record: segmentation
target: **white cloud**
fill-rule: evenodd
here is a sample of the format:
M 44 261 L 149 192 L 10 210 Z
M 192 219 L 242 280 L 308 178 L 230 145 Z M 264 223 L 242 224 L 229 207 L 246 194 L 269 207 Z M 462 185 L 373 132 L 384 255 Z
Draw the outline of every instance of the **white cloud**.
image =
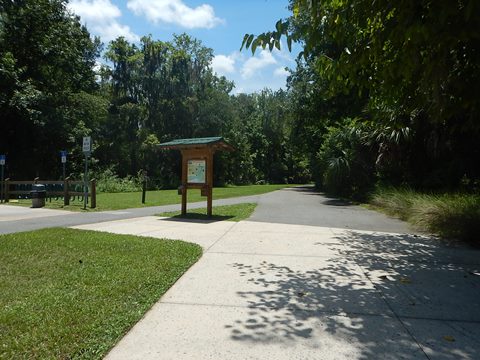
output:
M 121 17 L 121 10 L 109 0 L 72 0 L 68 5 L 68 7 L 71 11 L 80 16 L 82 21 L 86 24 L 90 32 L 100 36 L 103 41 L 108 41 L 113 40 L 120 36 L 124 37 L 130 41 L 138 41 L 139 37 L 129 27 L 118 22 L 118 18 Z
M 174 24 L 190 29 L 197 28 L 205 28 L 209 29 L 214 27 L 219 24 L 225 21 L 216 17 L 213 7 L 207 4 L 200 5 L 195 8 L 188 7 L 182 0 L 128 0 L 127 7 L 137 15 L 146 17 L 151 22 L 155 23 L 162 22 Z
M 81 16 L 82 19 L 98 23 L 109 19 L 113 19 L 121 16 L 121 12 L 119 8 L 113 4 L 112 4 L 110 0 L 72 0 L 69 4 L 69 6 L 76 14 Z
M 286 77 L 290 75 L 290 72 L 283 67 L 279 67 L 274 70 L 274 76 L 279 77 Z
M 104 64 L 101 61 L 97 60 L 96 59 L 93 69 L 97 74 L 101 69 Z
M 281 50 L 276 49 L 278 48 L 273 48 L 272 52 L 279 58 L 285 60 L 283 61 L 294 63 L 295 61 L 288 49 L 286 45 L 282 40 L 281 42 Z
M 247 60 L 243 65 L 241 70 L 241 74 L 244 79 L 252 77 L 257 71 L 266 67 L 277 63 L 277 61 L 270 52 L 266 50 L 262 50 L 258 56 L 252 57 Z
M 243 88 L 244 87 L 238 87 L 236 84 L 231 93 L 233 95 L 237 95 L 243 93 L 250 93 Z
M 235 60 L 236 56 L 234 52 L 233 54 L 227 56 L 225 55 L 217 55 L 212 59 L 212 63 L 211 66 L 214 72 L 215 72 L 220 75 L 224 75 L 234 73 L 235 71 Z
M 231 94 L 247 93 L 258 92 L 265 88 L 269 88 L 276 90 L 286 87 L 286 77 L 290 74 L 285 71 L 285 67 L 291 67 L 291 60 L 279 51 L 275 50 L 271 52 L 267 50 L 263 51 L 259 50 L 253 58 L 250 53 L 236 51 L 226 55 L 217 55 L 212 62 L 212 68 L 217 74 L 226 76 L 230 80 L 234 81 L 235 87 Z
M 130 41 L 135 42 L 139 41 L 140 37 L 131 31 L 129 27 L 121 24 L 115 21 L 105 25 L 105 26 L 101 27 L 102 34 L 101 37 L 103 40 L 108 41 L 113 40 L 121 36 L 125 37 L 126 40 Z

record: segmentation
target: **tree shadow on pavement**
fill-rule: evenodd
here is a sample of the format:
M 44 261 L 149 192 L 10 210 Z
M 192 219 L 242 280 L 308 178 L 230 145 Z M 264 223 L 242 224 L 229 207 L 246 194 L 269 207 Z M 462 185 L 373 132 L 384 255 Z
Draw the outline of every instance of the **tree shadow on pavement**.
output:
M 333 346 L 339 351 L 338 358 L 344 350 L 344 358 L 373 359 L 426 358 L 405 323 L 398 320 L 397 315 L 414 317 L 422 320 L 429 319 L 442 320 L 446 307 L 461 307 L 467 311 L 452 311 L 450 320 L 463 321 L 468 316 L 475 321 L 480 321 L 480 312 L 474 313 L 479 309 L 480 289 L 479 277 L 469 274 L 463 262 L 473 261 L 471 266 L 475 267 L 478 262 L 473 260 L 479 253 L 467 255 L 471 249 L 455 248 L 452 255 L 432 239 L 401 235 L 380 234 L 346 231 L 336 236 L 337 244 L 322 244 L 338 251 L 340 257 L 323 258 L 318 267 L 307 270 L 301 270 L 271 262 L 263 262 L 255 266 L 238 263 L 232 264 L 248 282 L 255 284 L 260 290 L 237 292 L 239 296 L 247 301 L 249 310 L 247 318 L 242 318 L 227 326 L 234 340 L 255 343 L 280 343 L 286 345 L 308 341 L 308 345 L 326 351 L 325 346 Z M 467 348 L 455 343 L 443 351 L 450 351 L 454 354 L 474 357 L 475 352 L 480 350 L 480 346 Z M 434 279 L 439 275 L 443 277 L 442 292 L 435 289 L 442 281 Z M 412 302 L 412 296 L 416 298 L 428 297 L 418 303 Z M 410 311 L 418 306 L 418 310 Z M 447 301 L 444 307 L 442 301 Z
M 365 233 L 350 231 L 346 231 L 335 237 L 346 245 L 340 252 L 341 256 L 351 259 L 360 266 L 368 277 L 382 293 L 396 313 L 400 316 L 416 317 L 425 319 L 480 322 L 480 250 L 461 244 L 424 236 L 399 234 Z
M 354 204 L 352 202 L 345 200 L 333 198 L 328 198 L 330 199 L 321 202 L 321 204 L 331 206 L 353 206 Z
M 301 193 L 306 195 L 319 196 L 325 199 L 320 204 L 331 206 L 352 206 L 356 204 L 346 199 L 338 199 L 340 198 L 330 196 L 324 193 L 317 190 L 312 186 L 300 186 L 298 187 L 288 188 L 288 191 L 292 191 Z

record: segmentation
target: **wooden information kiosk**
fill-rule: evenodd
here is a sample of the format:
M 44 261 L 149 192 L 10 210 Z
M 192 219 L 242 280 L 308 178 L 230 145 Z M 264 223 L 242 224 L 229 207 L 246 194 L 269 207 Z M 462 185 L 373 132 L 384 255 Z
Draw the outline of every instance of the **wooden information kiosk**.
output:
M 213 156 L 215 152 L 220 150 L 227 151 L 234 151 L 233 147 L 224 141 L 223 137 L 209 137 L 207 138 L 200 138 L 180 139 L 160 144 L 159 147 L 165 149 L 173 149 L 180 150 L 182 155 L 182 183 L 179 188 L 179 192 L 182 196 L 182 202 L 181 211 L 182 215 L 186 215 L 187 205 L 187 189 L 201 189 L 201 196 L 207 196 L 207 212 L 208 216 L 212 216 L 212 200 L 213 178 Z

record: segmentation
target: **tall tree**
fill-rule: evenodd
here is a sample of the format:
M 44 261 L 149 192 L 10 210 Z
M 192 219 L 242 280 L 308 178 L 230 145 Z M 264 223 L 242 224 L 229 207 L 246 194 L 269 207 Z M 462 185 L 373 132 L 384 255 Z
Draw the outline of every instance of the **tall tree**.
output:
M 323 90 L 316 93 L 320 97 L 328 93 L 330 99 L 347 95 L 366 100 L 364 111 L 356 113 L 361 117 L 376 124 L 378 131 L 384 131 L 378 138 L 383 139 L 379 150 L 384 159 L 397 158 L 388 153 L 389 149 L 397 149 L 396 134 L 409 134 L 411 141 L 403 142 L 401 151 L 404 178 L 411 183 L 421 186 L 456 186 L 462 178 L 480 179 L 480 171 L 474 160 L 480 156 L 480 146 L 477 140 L 480 133 L 479 102 L 480 88 L 480 30 L 477 25 L 480 20 L 480 3 L 474 0 L 456 1 L 443 0 L 435 2 L 410 0 L 365 2 L 360 0 L 328 1 L 291 0 L 292 18 L 277 22 L 276 30 L 256 36 L 246 34 L 243 44 L 255 51 L 259 47 L 279 47 L 281 37 L 285 36 L 289 47 L 292 41 L 301 41 L 304 45 L 304 56 L 308 66 L 324 83 Z M 431 182 L 436 177 L 436 184 Z
M 86 28 L 81 25 L 78 18 L 69 13 L 66 8 L 66 1 L 56 0 L 26 0 L 18 1 L 6 0 L 1 2 L 0 13 L 0 81 L 2 85 L 0 93 L 0 111 L 2 115 L 2 138 L 0 151 L 9 154 L 9 176 L 28 177 L 52 173 L 57 161 L 59 149 L 71 148 L 79 140 L 72 137 L 76 130 L 82 127 L 78 119 L 66 110 L 72 106 L 77 94 L 92 93 L 96 87 L 94 67 L 99 48 L 99 39 L 92 40 Z M 91 127 L 91 119 L 84 119 L 87 128 Z

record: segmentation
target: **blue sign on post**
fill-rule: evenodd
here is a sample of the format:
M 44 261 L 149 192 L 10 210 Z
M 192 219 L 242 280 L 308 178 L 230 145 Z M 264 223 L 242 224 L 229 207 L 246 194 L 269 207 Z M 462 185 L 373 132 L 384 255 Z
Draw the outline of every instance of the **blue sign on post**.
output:
M 66 169 L 65 168 L 67 160 L 67 151 L 63 150 L 61 151 L 60 152 L 61 161 L 62 165 L 63 181 L 65 181 L 65 173 Z
M 6 160 L 6 156 L 4 155 L 0 155 L 0 165 L 5 165 Z
M 64 163 L 66 163 L 67 157 L 67 151 L 60 151 L 61 162 Z

